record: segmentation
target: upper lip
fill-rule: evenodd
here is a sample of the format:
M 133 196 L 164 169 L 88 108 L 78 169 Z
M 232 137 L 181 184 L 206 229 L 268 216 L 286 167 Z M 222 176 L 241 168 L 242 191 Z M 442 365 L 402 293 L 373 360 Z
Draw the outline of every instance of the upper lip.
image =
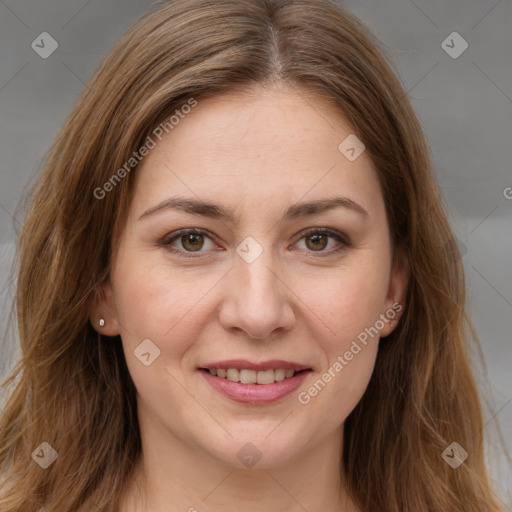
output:
M 258 371 L 273 369 L 275 370 L 280 369 L 299 371 L 309 369 L 310 367 L 293 362 L 282 360 L 271 360 L 259 362 L 253 362 L 243 359 L 233 359 L 229 360 L 225 360 L 212 363 L 208 363 L 198 368 L 211 369 L 227 369 L 231 368 L 240 369 L 248 369 Z

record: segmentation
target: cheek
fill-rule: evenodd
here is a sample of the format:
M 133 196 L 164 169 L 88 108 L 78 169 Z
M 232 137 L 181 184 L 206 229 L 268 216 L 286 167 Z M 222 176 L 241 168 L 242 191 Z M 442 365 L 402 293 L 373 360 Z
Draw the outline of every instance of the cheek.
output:
M 388 262 L 370 255 L 359 255 L 358 264 L 348 265 L 342 270 L 314 282 L 307 279 L 302 280 L 304 297 L 308 297 L 303 313 L 309 318 L 309 324 L 317 326 L 314 331 L 315 343 L 323 352 L 322 368 L 316 381 L 305 392 L 302 403 L 315 400 L 318 406 L 333 414 L 334 423 L 343 421 L 358 403 L 367 387 L 373 371 L 378 350 L 379 335 L 377 322 L 384 311 L 383 306 L 387 295 L 388 275 Z
M 317 348 L 322 349 L 322 364 L 316 379 L 298 396 L 300 404 L 311 404 L 311 410 L 316 409 L 330 418 L 323 426 L 327 429 L 342 423 L 358 404 L 364 393 L 372 376 L 378 351 L 379 337 L 375 324 L 380 314 L 380 296 L 375 297 L 369 296 L 374 290 L 363 287 L 359 288 L 350 288 L 344 285 L 333 289 L 325 303 L 326 309 L 312 308 L 321 311 L 320 318 L 327 318 L 326 322 L 316 321 L 318 328 L 315 335 Z
M 184 355 L 204 328 L 200 321 L 201 307 L 200 298 L 207 292 L 200 287 L 190 286 L 190 279 L 171 271 L 161 263 L 157 266 L 149 257 L 145 258 L 135 253 L 134 257 L 126 255 L 123 259 L 119 259 L 114 278 L 116 285 L 116 308 L 120 324 L 121 338 L 129 372 L 139 394 L 150 409 L 155 413 L 165 404 L 172 404 L 173 409 L 177 411 L 184 407 L 190 398 L 183 390 L 176 378 L 176 372 L 179 368 Z M 149 352 L 149 365 L 145 364 L 142 355 Z
M 186 268 L 178 270 L 162 261 L 162 256 L 134 253 L 118 260 L 114 276 L 117 314 L 120 324 L 123 343 L 127 351 L 132 351 L 145 339 L 150 339 L 161 351 L 160 361 L 165 361 L 165 365 L 172 365 L 173 361 L 177 361 L 199 335 L 204 326 L 202 319 L 207 317 L 205 296 L 219 278 L 215 274 L 203 275 L 188 273 Z
M 374 325 L 380 314 L 384 312 L 385 301 L 388 293 L 388 286 L 389 270 L 386 262 L 379 263 L 372 260 L 372 255 L 361 256 L 358 263 L 353 265 L 347 265 L 337 271 L 326 273 L 313 279 L 306 277 L 297 282 L 296 287 L 302 287 L 300 295 L 307 298 L 304 302 L 306 308 L 315 313 L 317 318 L 316 323 L 324 324 L 324 337 L 332 340 L 333 349 L 342 347 L 366 328 Z

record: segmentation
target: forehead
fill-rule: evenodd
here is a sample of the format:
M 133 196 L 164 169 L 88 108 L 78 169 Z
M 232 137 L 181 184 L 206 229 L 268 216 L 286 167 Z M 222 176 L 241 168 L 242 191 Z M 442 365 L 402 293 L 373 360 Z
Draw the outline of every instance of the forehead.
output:
M 364 152 L 351 162 L 340 149 L 340 143 L 353 135 L 354 129 L 335 105 L 328 100 L 296 88 L 277 87 L 272 89 L 253 88 L 246 91 L 198 99 L 197 104 L 188 114 L 182 115 L 179 121 L 146 156 L 137 169 L 135 207 L 139 209 L 168 195 L 183 194 L 230 203 L 235 206 L 242 201 L 247 204 L 306 198 L 313 199 L 320 195 L 350 195 L 354 201 L 376 204 L 382 200 L 377 175 L 370 158 Z
M 288 162 L 292 156 L 310 154 L 322 139 L 324 150 L 330 144 L 333 150 L 337 150 L 339 136 L 351 134 L 353 129 L 333 102 L 304 90 L 276 85 L 273 89 L 253 88 L 232 93 L 198 99 L 198 104 L 172 131 L 164 136 L 169 149 L 182 148 L 185 141 L 187 151 L 193 149 L 197 157 L 204 156 L 205 149 L 211 157 L 239 155 L 243 158 L 255 157 L 262 158 L 267 156 L 270 161 L 284 156 Z

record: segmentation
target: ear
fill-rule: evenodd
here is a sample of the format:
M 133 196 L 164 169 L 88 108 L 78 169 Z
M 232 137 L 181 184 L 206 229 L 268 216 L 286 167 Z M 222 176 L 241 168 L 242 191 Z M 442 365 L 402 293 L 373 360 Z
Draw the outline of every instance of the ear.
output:
M 385 302 L 385 310 L 383 313 L 389 321 L 385 323 L 384 327 L 380 333 L 380 337 L 385 337 L 392 333 L 398 324 L 405 310 L 406 305 L 405 302 L 410 275 L 410 266 L 404 245 L 396 248 L 395 256 L 389 282 L 388 293 Z
M 91 309 L 90 322 L 94 329 L 100 334 L 108 336 L 116 336 L 120 334 L 117 310 L 110 282 L 105 282 L 98 290 L 95 295 Z M 100 327 L 100 319 L 104 319 L 104 325 Z

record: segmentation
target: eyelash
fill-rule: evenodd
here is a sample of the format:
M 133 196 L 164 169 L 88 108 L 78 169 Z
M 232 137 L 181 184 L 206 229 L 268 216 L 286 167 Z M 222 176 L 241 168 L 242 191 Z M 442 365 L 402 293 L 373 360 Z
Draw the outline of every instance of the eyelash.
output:
M 165 235 L 158 243 L 166 249 L 182 257 L 189 258 L 199 258 L 202 251 L 192 252 L 194 251 L 178 250 L 170 246 L 177 239 L 184 235 L 190 234 L 205 235 L 209 238 L 212 239 L 208 231 L 200 228 L 187 228 Z M 300 241 L 309 236 L 318 234 L 323 235 L 327 235 L 339 242 L 339 245 L 335 248 L 328 251 L 307 251 L 319 257 L 326 257 L 338 253 L 351 246 L 349 238 L 342 234 L 327 228 L 311 228 L 301 233 Z

